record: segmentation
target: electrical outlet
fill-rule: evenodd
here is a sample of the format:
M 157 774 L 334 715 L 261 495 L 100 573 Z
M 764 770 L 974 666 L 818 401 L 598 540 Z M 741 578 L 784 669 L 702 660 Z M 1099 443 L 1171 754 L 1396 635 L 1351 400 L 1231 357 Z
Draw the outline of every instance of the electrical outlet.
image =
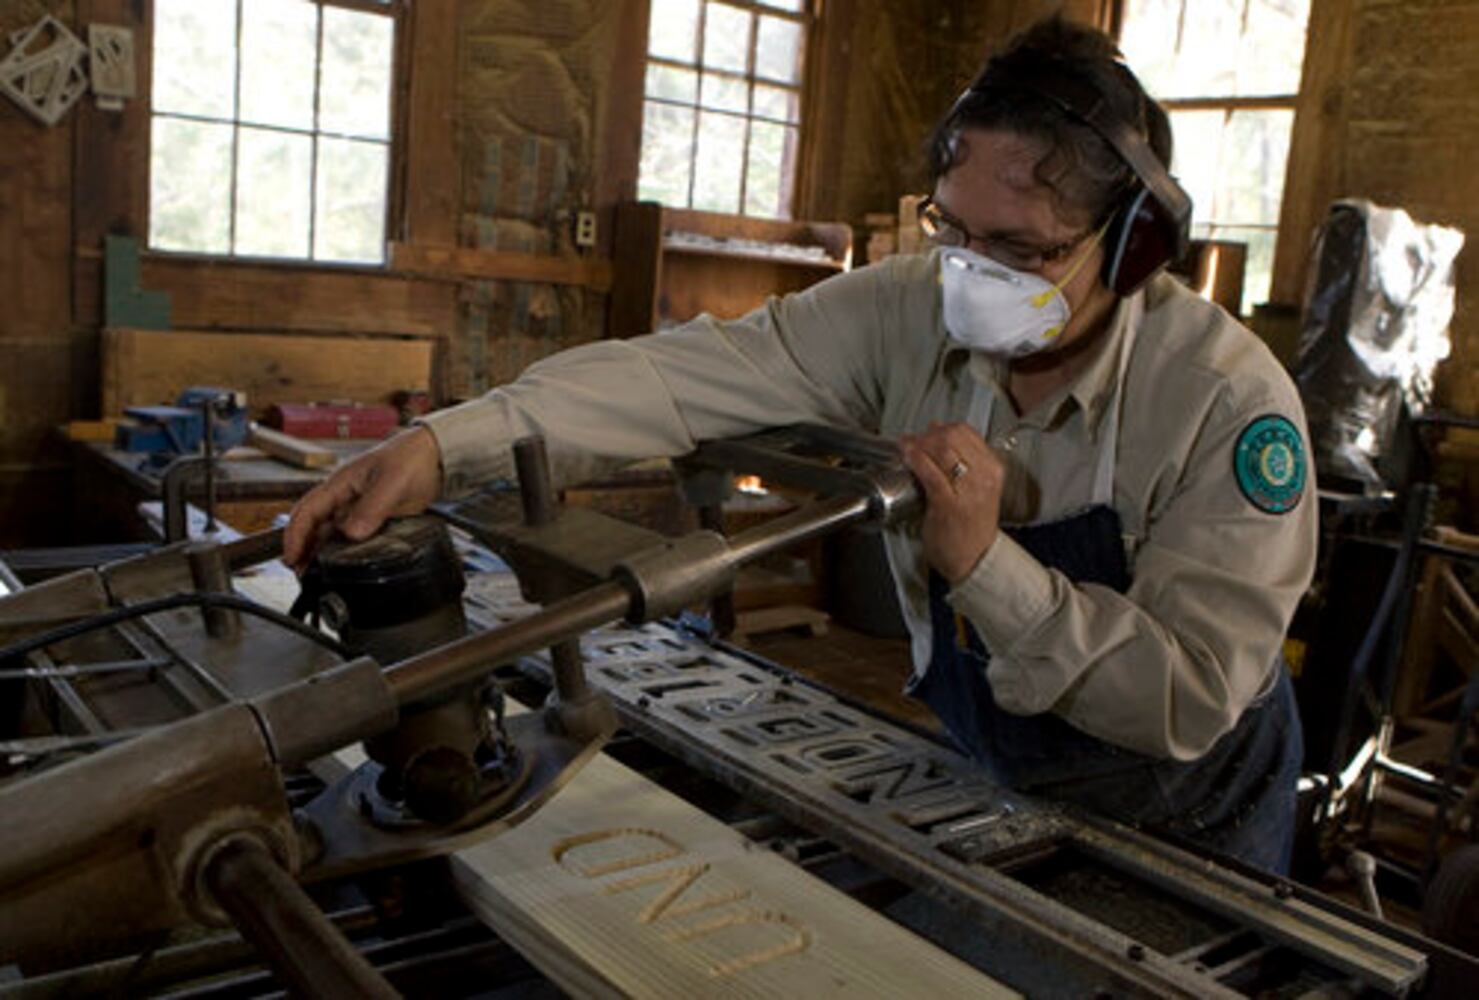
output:
M 593 211 L 585 210 L 577 213 L 576 222 L 575 243 L 582 247 L 595 247 L 597 240 L 597 224 L 596 215 Z

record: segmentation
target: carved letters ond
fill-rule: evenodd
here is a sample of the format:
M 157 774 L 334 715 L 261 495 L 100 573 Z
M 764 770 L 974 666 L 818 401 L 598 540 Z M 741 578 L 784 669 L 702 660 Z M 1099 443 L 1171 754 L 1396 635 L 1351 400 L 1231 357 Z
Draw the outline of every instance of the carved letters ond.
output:
M 773 946 L 720 962 L 710 963 L 709 972 L 714 977 L 731 976 L 746 969 L 755 967 L 789 955 L 801 953 L 808 948 L 812 940 L 811 931 L 788 915 L 779 912 L 749 910 L 725 915 L 695 926 L 669 932 L 667 939 L 673 941 L 687 941 L 709 936 L 729 928 L 757 924 L 774 924 L 791 928 L 793 933 L 790 939 Z
M 586 878 L 598 878 L 609 874 L 674 858 L 683 854 L 685 849 L 675 841 L 659 831 L 641 828 L 624 827 L 597 831 L 565 838 L 557 842 L 551 850 L 553 860 L 574 873 Z M 579 848 L 624 837 L 648 838 L 660 845 L 657 849 L 620 858 L 607 860 L 577 867 L 566 857 Z
M 604 894 L 608 895 L 663 881 L 670 882 L 669 886 L 664 890 L 638 914 L 638 921 L 643 924 L 654 923 L 665 915 L 674 918 L 689 915 L 718 906 L 748 898 L 750 894 L 749 890 L 737 889 L 720 892 L 677 906 L 672 905 L 693 883 L 710 870 L 708 862 L 675 868 L 670 868 L 608 884 L 603 889 Z
M 646 828 L 624 827 L 593 831 L 561 839 L 551 847 L 551 858 L 576 877 L 595 881 L 631 869 L 660 864 L 689 855 L 685 847 L 663 832 Z M 608 896 L 662 883 L 667 886 L 635 914 L 636 923 L 648 926 L 705 913 L 752 898 L 751 889 L 727 888 L 684 899 L 685 895 L 714 867 L 709 862 L 686 858 L 683 863 L 604 883 L 600 892 Z M 787 929 L 789 936 L 775 944 L 730 958 L 709 961 L 708 973 L 715 978 L 727 977 L 807 950 L 814 939 L 811 931 L 798 920 L 780 911 L 752 908 L 714 914 L 710 919 L 669 929 L 661 936 L 666 942 L 685 943 L 710 938 L 732 928 L 768 924 Z M 581 862 L 581 851 L 603 844 L 612 847 L 628 838 L 637 843 L 622 845 L 632 850 Z M 642 849 L 634 849 L 642 841 L 651 842 Z

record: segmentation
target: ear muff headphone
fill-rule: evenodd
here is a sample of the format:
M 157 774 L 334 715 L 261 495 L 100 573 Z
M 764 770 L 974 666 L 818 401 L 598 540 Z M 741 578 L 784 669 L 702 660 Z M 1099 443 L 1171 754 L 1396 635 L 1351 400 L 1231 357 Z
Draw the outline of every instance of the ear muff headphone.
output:
M 1165 265 L 1180 258 L 1188 250 L 1192 201 L 1157 157 L 1144 136 L 1132 124 L 1113 114 L 1096 88 L 1087 79 L 1046 57 L 1040 63 L 1014 60 L 1009 71 L 990 72 L 962 96 L 957 108 L 975 95 L 992 91 L 1018 91 L 1037 95 L 1088 126 L 1109 143 L 1134 174 L 1136 180 L 1116 210 L 1106 231 L 1103 283 L 1118 295 L 1129 296 Z M 1126 66 L 1114 64 L 1137 93 L 1140 86 Z

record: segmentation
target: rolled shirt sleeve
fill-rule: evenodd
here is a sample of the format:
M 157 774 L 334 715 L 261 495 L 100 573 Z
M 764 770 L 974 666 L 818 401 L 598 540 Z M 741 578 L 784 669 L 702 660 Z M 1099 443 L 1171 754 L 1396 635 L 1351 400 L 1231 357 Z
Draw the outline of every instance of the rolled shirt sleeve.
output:
M 671 330 L 625 340 L 602 341 L 565 351 L 534 364 L 518 379 L 479 398 L 422 418 L 442 450 L 445 495 L 458 496 L 481 482 L 511 474 L 510 445 L 521 437 L 536 433 L 544 436 L 556 485 L 583 481 L 628 461 L 686 453 L 700 440 L 737 435 L 802 420 L 875 429 L 881 388 L 877 383 L 881 300 L 886 299 L 887 267 L 844 273 L 796 295 L 773 299 L 741 319 L 725 322 L 706 315 Z

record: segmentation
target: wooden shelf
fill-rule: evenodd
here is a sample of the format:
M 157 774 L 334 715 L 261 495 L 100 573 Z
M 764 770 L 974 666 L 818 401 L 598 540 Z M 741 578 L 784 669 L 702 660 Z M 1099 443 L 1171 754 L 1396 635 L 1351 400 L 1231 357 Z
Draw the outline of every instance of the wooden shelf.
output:
M 679 324 L 706 312 L 720 319 L 737 318 L 763 304 L 768 297 L 801 290 L 850 267 L 852 234 L 847 224 L 768 219 L 667 208 L 649 201 L 619 205 L 616 212 L 614 267 L 609 334 L 618 337 L 632 336 Z M 821 247 L 826 257 L 809 257 L 767 247 Z
M 838 272 L 848 269 L 845 261 L 829 258 L 815 258 L 766 252 L 762 250 L 737 247 L 708 246 L 664 239 L 662 246 L 665 254 L 681 254 L 738 260 L 751 260 L 810 268 L 831 272 Z

